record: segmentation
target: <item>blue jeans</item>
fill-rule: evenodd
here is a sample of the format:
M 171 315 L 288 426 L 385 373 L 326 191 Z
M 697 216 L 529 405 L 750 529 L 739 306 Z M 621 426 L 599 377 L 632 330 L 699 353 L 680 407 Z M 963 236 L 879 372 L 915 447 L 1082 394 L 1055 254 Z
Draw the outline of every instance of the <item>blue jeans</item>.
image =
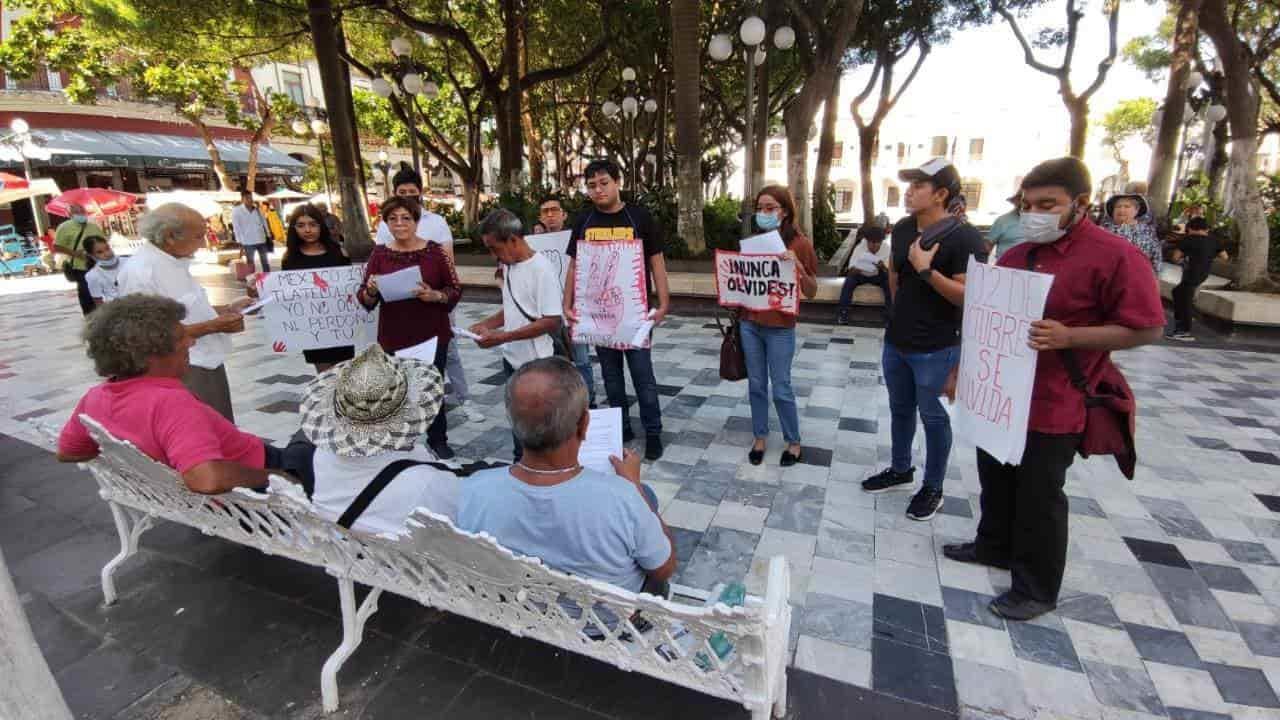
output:
M 880 287 L 884 297 L 884 308 L 885 316 L 888 317 L 892 301 L 889 290 L 887 273 L 882 271 L 875 276 L 867 276 L 855 270 L 846 275 L 843 283 L 839 300 L 839 311 L 847 311 L 851 304 L 854 291 L 861 284 L 871 284 Z
M 756 438 L 767 438 L 769 409 L 768 403 L 769 387 L 772 382 L 772 397 L 786 443 L 800 443 L 799 421 L 796 401 L 791 382 L 791 369 L 795 351 L 796 341 L 794 328 L 768 327 L 743 319 L 740 324 L 742 345 L 748 372 L 748 396 L 751 409 L 753 432 Z
M 651 357 L 651 350 L 646 348 L 619 350 L 597 345 L 596 351 L 601 367 L 607 398 L 610 406 L 622 409 L 624 424 L 629 423 L 629 414 L 630 401 L 626 391 L 626 385 L 623 370 L 624 359 L 629 368 L 639 407 L 641 422 L 647 436 L 659 436 L 662 431 L 661 412 L 657 387 Z
M 571 347 L 573 358 L 573 362 L 581 374 L 588 390 L 589 396 L 589 403 L 593 406 L 596 402 L 596 392 L 590 354 L 590 345 L 583 343 L 573 343 Z
M 895 472 L 905 472 L 911 468 L 911 452 L 916 426 L 917 410 L 925 431 L 926 457 L 923 486 L 941 490 L 952 442 L 952 433 L 948 416 L 939 396 L 948 374 L 959 361 L 960 348 L 956 346 L 929 353 L 904 353 L 885 341 L 882 356 L 883 375 L 888 393 L 891 414 L 892 468 Z
M 242 246 L 246 261 L 252 270 L 255 266 L 254 257 L 255 253 L 259 255 L 261 264 L 261 272 L 269 272 L 270 270 L 268 255 L 269 247 L 267 243 L 263 243 L 255 245 Z

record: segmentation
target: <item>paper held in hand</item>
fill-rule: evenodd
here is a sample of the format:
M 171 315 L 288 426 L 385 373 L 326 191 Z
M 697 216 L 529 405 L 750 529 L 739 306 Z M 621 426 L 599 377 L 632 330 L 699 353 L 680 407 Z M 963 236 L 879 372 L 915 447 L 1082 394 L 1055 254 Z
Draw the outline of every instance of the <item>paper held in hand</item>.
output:
M 590 411 L 590 417 L 587 435 L 580 448 L 578 462 L 585 467 L 611 475 L 616 474 L 609 457 L 615 456 L 621 459 L 623 455 L 622 426 L 622 408 L 605 408 Z
M 1038 353 L 1027 345 L 1031 323 L 1043 318 L 1045 303 L 1054 278 L 1050 275 L 980 263 L 971 257 L 966 272 L 960 365 L 958 369 L 954 410 L 954 425 L 957 432 L 1001 462 L 1019 465 L 1024 451 Z
M 438 346 L 438 338 L 434 337 L 426 341 L 413 346 L 396 351 L 395 354 L 397 357 L 415 359 L 430 364 L 434 364 Z
M 272 296 L 267 296 L 239 310 L 241 315 L 250 315 L 256 312 L 272 300 Z
M 757 255 L 761 254 L 770 255 L 784 254 L 788 250 L 779 233 L 775 230 L 753 236 L 742 238 L 739 243 L 740 251 L 744 254 L 750 254 Z
M 455 336 L 464 337 L 478 342 L 481 336 L 465 328 L 457 326 L 450 326 Z
M 409 299 L 415 297 L 418 287 L 422 282 L 421 268 L 416 265 L 392 273 L 376 276 L 378 291 L 384 301 L 391 302 Z

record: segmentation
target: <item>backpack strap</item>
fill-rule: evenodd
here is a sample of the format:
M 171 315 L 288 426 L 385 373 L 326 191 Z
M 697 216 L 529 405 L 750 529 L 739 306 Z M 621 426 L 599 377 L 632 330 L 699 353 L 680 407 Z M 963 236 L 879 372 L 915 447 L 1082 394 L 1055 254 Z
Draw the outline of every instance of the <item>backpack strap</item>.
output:
M 392 462 L 382 469 L 356 497 L 338 519 L 337 524 L 349 530 L 353 524 L 368 508 L 371 504 L 397 475 L 412 467 L 431 464 L 427 462 L 402 459 Z
M 1063 349 L 1058 351 L 1059 356 L 1070 377 L 1071 384 L 1085 396 L 1087 405 L 1093 399 L 1088 389 L 1086 380 L 1081 370 L 1077 356 L 1072 349 Z M 1041 246 L 1037 245 L 1029 250 L 1025 266 L 1028 271 L 1033 271 L 1036 257 Z

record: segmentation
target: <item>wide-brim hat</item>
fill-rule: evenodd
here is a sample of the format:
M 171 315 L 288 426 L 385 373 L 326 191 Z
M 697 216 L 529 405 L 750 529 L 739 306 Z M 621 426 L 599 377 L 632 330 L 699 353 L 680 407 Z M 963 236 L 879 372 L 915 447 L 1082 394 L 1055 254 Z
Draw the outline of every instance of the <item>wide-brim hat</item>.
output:
M 1108 218 L 1112 218 L 1115 203 L 1119 200 L 1124 199 L 1132 199 L 1137 203 L 1138 209 L 1137 218 L 1141 218 L 1149 214 L 1149 208 L 1146 199 L 1143 195 L 1132 193 L 1117 193 L 1108 198 L 1105 202 L 1105 213 Z
M 348 362 L 341 363 L 321 374 L 306 386 L 300 410 L 302 431 L 311 442 L 340 456 L 364 457 L 390 451 L 410 451 L 424 434 L 441 408 L 444 394 L 444 379 L 434 365 L 414 359 L 390 357 L 375 343 Z

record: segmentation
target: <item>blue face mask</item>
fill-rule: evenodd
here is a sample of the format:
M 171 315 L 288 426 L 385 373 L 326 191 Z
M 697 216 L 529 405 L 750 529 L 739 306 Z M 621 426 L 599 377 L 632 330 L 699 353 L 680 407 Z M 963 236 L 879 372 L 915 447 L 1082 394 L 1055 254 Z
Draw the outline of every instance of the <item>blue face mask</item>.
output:
M 778 229 L 781 222 L 778 215 L 770 213 L 756 212 L 754 216 L 756 225 L 763 231 L 769 231 Z
M 81 224 L 85 224 L 87 221 L 87 216 L 83 214 L 76 214 L 71 217 L 72 221 Z

